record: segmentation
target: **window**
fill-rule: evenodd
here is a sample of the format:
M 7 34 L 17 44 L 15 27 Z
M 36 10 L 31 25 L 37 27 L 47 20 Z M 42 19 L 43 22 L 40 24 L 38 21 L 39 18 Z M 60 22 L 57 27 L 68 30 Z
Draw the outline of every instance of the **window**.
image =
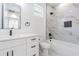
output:
M 10 10 L 9 9 L 8 14 L 9 26 L 9 28 L 18 28 L 19 20 L 20 15 L 19 12 L 14 11 Z
M 43 7 L 42 6 L 38 4 L 34 4 L 33 7 L 33 11 L 34 15 L 38 16 L 43 17 Z

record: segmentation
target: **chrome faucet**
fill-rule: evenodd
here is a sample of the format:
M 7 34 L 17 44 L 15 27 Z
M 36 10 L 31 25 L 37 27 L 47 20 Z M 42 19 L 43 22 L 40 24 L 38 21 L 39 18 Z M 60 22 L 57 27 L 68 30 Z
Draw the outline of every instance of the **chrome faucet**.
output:
M 12 30 L 10 30 L 10 34 L 8 35 L 12 36 Z

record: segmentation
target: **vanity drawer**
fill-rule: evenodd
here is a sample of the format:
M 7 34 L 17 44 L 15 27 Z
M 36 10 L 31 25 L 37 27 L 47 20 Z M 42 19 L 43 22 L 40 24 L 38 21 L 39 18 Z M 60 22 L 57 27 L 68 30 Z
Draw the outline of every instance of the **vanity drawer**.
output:
M 29 41 L 35 43 L 33 42 L 38 42 L 38 38 L 36 37 L 31 37 L 33 38 L 28 38 Z
M 32 55 L 36 53 L 39 53 L 39 46 L 38 45 L 34 45 L 31 47 L 31 51 Z
M 39 42 L 38 37 L 30 37 L 32 38 L 28 38 L 27 41 L 27 55 L 30 56 L 35 56 L 39 55 Z
M 38 56 L 39 54 L 39 48 L 34 48 L 36 49 L 32 49 L 32 50 L 31 53 L 32 51 L 32 56 Z
M 35 53 L 33 54 L 31 55 L 33 56 L 39 56 L 39 53 Z
M 33 44 L 35 45 L 31 45 L 31 48 L 32 50 L 39 49 L 39 45 L 35 44 L 37 45 Z
M 11 47 L 15 46 L 26 43 L 24 39 L 13 39 L 15 40 L 10 40 L 2 42 L 0 42 L 0 49 L 8 48 Z
M 31 47 L 32 49 L 37 47 L 37 45 L 31 45 Z
M 39 52 L 37 51 L 35 51 L 31 53 L 31 56 L 39 56 Z
M 30 39 L 30 41 L 31 45 L 36 44 L 40 43 L 39 42 L 38 38 L 34 38 Z

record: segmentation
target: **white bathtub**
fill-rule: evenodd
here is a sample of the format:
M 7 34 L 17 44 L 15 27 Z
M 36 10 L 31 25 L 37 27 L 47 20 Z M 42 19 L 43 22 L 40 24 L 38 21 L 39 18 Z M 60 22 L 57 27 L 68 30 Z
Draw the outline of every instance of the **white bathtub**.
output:
M 49 56 L 79 56 L 79 45 L 74 44 L 63 41 L 59 40 L 52 39 L 51 43 L 50 44 L 51 46 L 49 50 Z

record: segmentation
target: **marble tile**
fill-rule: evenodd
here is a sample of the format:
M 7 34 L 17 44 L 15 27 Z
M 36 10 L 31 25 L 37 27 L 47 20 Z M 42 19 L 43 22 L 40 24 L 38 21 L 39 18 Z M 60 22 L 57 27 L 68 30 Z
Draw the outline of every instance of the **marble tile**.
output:
M 52 16 L 48 15 L 47 22 L 48 20 L 47 25 L 47 29 L 48 27 L 47 35 L 50 31 L 52 34 L 54 38 L 55 36 L 55 39 L 66 41 L 71 43 L 78 44 L 79 44 L 79 29 L 78 31 L 79 27 L 79 11 L 78 13 L 79 9 L 79 5 L 78 7 L 79 4 L 76 5 L 78 6 L 74 6 L 74 4 L 70 4 L 65 7 L 60 8 L 56 7 L 56 8 L 57 9 L 52 9 L 51 6 L 49 10 L 48 8 L 49 12 L 51 9 L 53 11 L 54 10 L 55 14 L 56 15 Z M 65 28 L 64 25 L 64 21 L 68 21 L 71 20 L 72 22 L 72 27 Z M 47 10 L 47 12 L 48 12 L 48 11 Z M 50 17 L 49 18 L 49 16 L 50 16 Z

